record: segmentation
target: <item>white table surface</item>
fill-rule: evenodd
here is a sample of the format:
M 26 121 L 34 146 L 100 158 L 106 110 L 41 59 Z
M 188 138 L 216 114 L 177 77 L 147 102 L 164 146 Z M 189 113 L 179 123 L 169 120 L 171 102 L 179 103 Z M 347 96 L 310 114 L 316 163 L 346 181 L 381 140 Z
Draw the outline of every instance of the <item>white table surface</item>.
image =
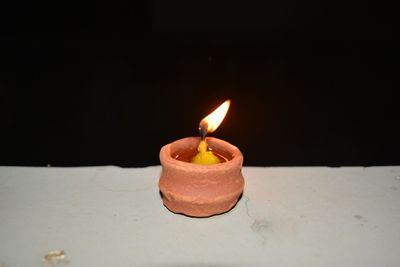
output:
M 103 167 L 66 168 L 0 167 L 0 267 L 73 266 L 81 267 L 158 266 L 364 266 L 400 266 L 400 167 L 373 167 L 369 168 L 353 167 L 340 168 L 310 167 L 274 168 L 244 167 L 243 172 L 246 183 L 244 195 L 234 210 L 222 215 L 203 219 L 191 218 L 169 212 L 162 204 L 157 187 L 161 166 L 142 168 L 123 168 L 109 166 Z M 65 260 L 47 262 L 43 260 L 43 255 L 52 250 L 65 250 Z

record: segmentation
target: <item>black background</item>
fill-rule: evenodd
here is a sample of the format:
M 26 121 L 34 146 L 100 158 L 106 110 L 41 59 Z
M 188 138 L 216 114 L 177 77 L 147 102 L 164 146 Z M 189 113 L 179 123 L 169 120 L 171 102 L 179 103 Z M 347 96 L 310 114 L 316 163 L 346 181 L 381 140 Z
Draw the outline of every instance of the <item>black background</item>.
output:
M 270 166 L 311 165 L 341 166 L 346 165 L 400 165 L 400 148 L 398 124 L 399 102 L 395 90 L 395 78 L 398 74 L 395 57 L 394 28 L 395 8 L 383 2 L 325 1 L 168 1 L 155 0 L 151 1 L 53 1 L 49 2 L 27 1 L 9 1 L 1 4 L 0 99 L 1 138 L 0 165 L 66 166 L 99 165 L 142 166 L 159 164 L 158 153 L 161 146 L 176 139 L 197 134 L 198 121 L 229 97 L 232 101 L 230 111 L 219 129 L 212 135 L 233 143 L 243 151 L 246 165 Z

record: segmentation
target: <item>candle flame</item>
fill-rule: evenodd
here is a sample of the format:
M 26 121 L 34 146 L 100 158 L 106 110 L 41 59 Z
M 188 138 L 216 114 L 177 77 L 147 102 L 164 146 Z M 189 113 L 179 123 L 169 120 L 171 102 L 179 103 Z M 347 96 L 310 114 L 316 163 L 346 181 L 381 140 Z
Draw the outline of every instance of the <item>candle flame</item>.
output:
M 204 131 L 206 133 L 210 133 L 215 131 L 221 123 L 225 117 L 229 108 L 230 104 L 230 100 L 227 100 L 223 103 L 216 109 L 210 114 L 201 120 L 199 128 L 200 128 L 200 131 Z

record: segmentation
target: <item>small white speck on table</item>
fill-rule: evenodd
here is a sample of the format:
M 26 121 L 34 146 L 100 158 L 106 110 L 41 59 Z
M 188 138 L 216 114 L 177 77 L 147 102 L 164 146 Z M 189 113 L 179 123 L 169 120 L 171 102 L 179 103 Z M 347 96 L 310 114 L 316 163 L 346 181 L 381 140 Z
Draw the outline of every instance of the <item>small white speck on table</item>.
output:
M 246 184 L 243 196 L 234 209 L 227 213 L 209 218 L 197 219 L 171 213 L 162 204 L 158 188 L 158 182 L 161 166 L 142 168 L 123 168 L 107 166 L 75 168 L 0 167 L 0 267 L 24 267 L 63 266 L 67 267 L 194 266 L 382 266 L 389 267 L 400 266 L 400 167 L 346 167 L 338 168 L 316 167 L 263 168 L 259 167 L 244 167 L 243 172 Z

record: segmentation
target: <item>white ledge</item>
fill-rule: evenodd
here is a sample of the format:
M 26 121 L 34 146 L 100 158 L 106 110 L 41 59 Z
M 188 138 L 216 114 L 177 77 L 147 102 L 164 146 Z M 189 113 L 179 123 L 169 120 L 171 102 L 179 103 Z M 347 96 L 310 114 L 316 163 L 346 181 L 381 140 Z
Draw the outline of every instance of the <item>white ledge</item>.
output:
M 234 209 L 226 214 L 202 219 L 191 218 L 169 212 L 162 204 L 158 189 L 160 166 L 128 169 L 108 166 L 101 167 L 67 168 L 0 167 L 0 267 L 73 266 L 79 267 L 176 266 L 398 266 L 400 260 L 400 167 L 347 167 L 343 168 L 309 167 L 274 168 L 244 167 L 243 172 L 246 182 L 244 195 Z M 45 259 L 46 252 L 63 249 L 66 258 Z

